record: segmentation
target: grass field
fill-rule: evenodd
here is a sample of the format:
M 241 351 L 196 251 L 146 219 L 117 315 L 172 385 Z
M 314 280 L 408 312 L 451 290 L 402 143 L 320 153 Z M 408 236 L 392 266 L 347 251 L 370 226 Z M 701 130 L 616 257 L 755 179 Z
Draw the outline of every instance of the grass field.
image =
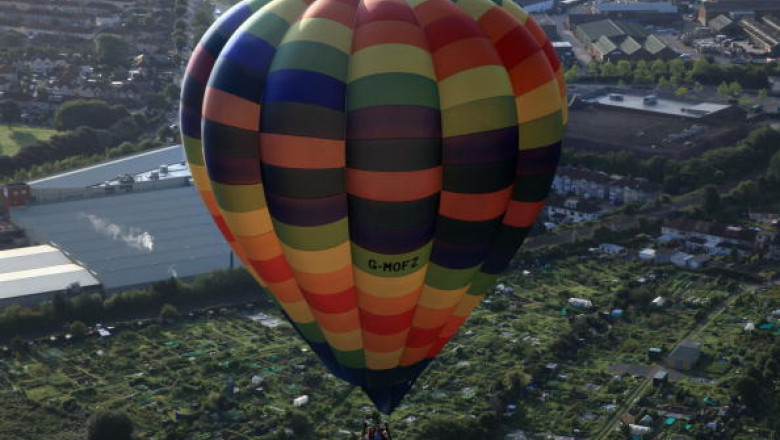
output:
M 37 141 L 48 140 L 52 135 L 57 134 L 55 130 L 46 128 L 0 125 L 0 155 L 4 155 L 11 156 L 17 153 L 20 149 Z

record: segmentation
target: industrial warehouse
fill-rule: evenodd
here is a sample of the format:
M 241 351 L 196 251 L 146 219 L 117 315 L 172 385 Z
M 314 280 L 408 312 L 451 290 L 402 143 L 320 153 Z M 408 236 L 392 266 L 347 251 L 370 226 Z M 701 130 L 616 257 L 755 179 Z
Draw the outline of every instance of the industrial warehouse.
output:
M 108 294 L 172 277 L 187 278 L 220 269 L 227 269 L 234 263 L 230 249 L 213 223 L 191 183 L 191 178 L 184 160 L 182 146 L 173 146 L 31 182 L 27 185 L 14 185 L 9 194 L 17 193 L 17 197 L 10 197 L 10 220 L 23 230 L 33 243 L 52 243 L 93 272 Z M 4 289 L 0 283 L 0 291 L 18 293 L 17 289 Z

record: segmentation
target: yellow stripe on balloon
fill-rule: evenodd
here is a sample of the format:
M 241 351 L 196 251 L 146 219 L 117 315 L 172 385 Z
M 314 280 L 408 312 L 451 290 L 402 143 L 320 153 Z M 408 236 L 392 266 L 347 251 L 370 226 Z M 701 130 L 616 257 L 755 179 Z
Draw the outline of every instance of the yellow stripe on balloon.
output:
M 531 121 L 548 115 L 556 112 L 561 109 L 561 101 L 559 89 L 557 81 L 553 80 L 522 95 L 516 97 L 517 110 L 518 116 L 518 122 L 523 123 Z
M 355 267 L 354 272 L 355 285 L 359 287 L 362 293 L 381 298 L 392 298 L 404 296 L 409 294 L 422 285 L 426 272 L 427 264 L 419 270 L 405 276 L 395 277 L 381 277 L 372 275 Z
M 345 263 L 350 261 L 350 242 L 345 242 L 335 247 L 317 251 L 307 250 L 300 250 L 281 244 L 286 258 L 293 269 L 300 272 L 315 273 L 326 273 L 335 271 L 343 267 Z
M 371 46 L 356 52 L 351 56 L 349 82 L 355 81 L 360 78 L 376 74 L 381 74 L 394 72 L 399 73 L 408 73 L 426 77 L 435 81 L 436 77 L 430 53 L 416 46 L 401 44 L 381 44 Z
M 444 309 L 452 307 L 458 304 L 469 287 L 468 285 L 455 290 L 444 290 L 425 285 L 423 288 L 418 305 L 424 307 L 432 309 Z
M 283 44 L 295 41 L 311 41 L 319 43 L 323 43 L 338 49 L 347 54 L 350 54 L 353 33 L 352 30 L 337 22 L 326 18 L 305 18 L 292 25 L 282 41 Z
M 242 213 L 222 210 L 223 216 L 231 231 L 235 235 L 248 236 L 261 235 L 273 230 L 272 223 L 269 215 L 267 215 L 267 208 L 263 208 L 257 211 Z M 261 215 L 262 211 L 266 211 L 266 215 Z
M 362 332 L 359 328 L 351 332 L 339 333 L 331 332 L 323 328 L 322 331 L 326 339 L 331 347 L 337 350 L 344 351 L 351 351 L 363 349 Z
M 439 90 L 442 110 L 448 109 L 464 103 L 486 98 L 501 96 L 515 96 L 506 70 L 503 66 L 493 65 L 486 65 L 465 70 L 450 76 L 439 82 Z

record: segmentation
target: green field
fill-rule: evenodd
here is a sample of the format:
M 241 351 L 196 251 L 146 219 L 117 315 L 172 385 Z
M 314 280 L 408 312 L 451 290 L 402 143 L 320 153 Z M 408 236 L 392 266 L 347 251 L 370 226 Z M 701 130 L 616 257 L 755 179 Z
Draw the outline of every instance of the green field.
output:
M 417 431 L 434 416 L 488 419 L 497 412 L 504 415 L 488 423 L 502 431 L 553 432 L 560 435 L 591 436 L 600 430 L 642 378 L 612 371 L 613 364 L 648 365 L 647 348 L 660 346 L 668 352 L 695 325 L 697 312 L 722 302 L 737 285 L 695 273 L 619 260 L 599 261 L 589 256 L 578 256 L 523 272 L 519 269 L 502 278 L 515 292 L 493 293 L 423 375 L 389 421 L 402 439 L 424 438 Z M 122 409 L 135 420 L 139 439 L 163 439 L 174 432 L 187 439 L 210 439 L 217 432 L 230 439 L 262 438 L 281 427 L 304 423 L 318 434 L 299 438 L 334 438 L 359 429 L 361 420 L 371 413 L 370 402 L 358 391 L 329 374 L 287 324 L 270 329 L 246 317 L 258 311 L 276 314 L 265 306 L 253 309 L 236 308 L 184 317 L 175 323 L 136 322 L 120 325 L 110 338 L 89 337 L 83 341 L 61 345 L 42 341 L 25 353 L 16 353 L 0 361 L 0 423 L 0 440 L 49 438 L 56 433 L 62 439 L 78 438 L 88 414 L 99 408 Z M 699 401 L 706 395 L 725 401 L 728 389 L 714 387 L 734 377 L 728 366 L 708 361 L 678 383 Z M 711 331 L 728 328 L 728 345 L 740 343 L 739 326 L 722 323 L 731 313 L 718 317 L 718 323 L 701 335 L 708 360 L 730 355 Z M 576 319 L 577 310 L 562 311 L 569 297 L 589 298 L 600 312 L 625 307 L 626 317 L 608 320 L 594 313 Z M 622 305 L 621 295 L 640 298 L 640 304 L 658 294 L 676 300 L 678 305 L 662 310 Z M 292 399 L 305 393 L 312 399 L 294 419 Z M 24 436 L 33 419 L 44 420 L 36 436 Z M 693 376 L 706 376 L 716 380 L 711 385 L 690 381 Z M 656 281 L 637 287 L 637 279 L 655 274 Z M 648 397 L 654 410 L 664 408 L 665 402 Z M 560 365 L 552 375 L 544 372 L 546 364 Z M 683 305 L 694 297 L 702 299 L 694 306 Z M 572 342 L 579 338 L 584 344 L 572 351 Z M 502 438 L 500 431 L 489 438 Z
M 37 141 L 47 140 L 57 132 L 53 129 L 33 127 L 0 125 L 0 155 L 5 155 L 10 156 L 16 154 L 20 149 Z

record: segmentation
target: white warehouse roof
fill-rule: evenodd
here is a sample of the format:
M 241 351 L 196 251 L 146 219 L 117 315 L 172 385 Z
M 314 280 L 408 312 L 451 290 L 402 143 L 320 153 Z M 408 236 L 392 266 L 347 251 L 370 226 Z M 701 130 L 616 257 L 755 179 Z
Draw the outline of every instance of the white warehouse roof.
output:
M 58 249 L 51 246 L 46 245 L 0 251 L 0 300 L 7 300 L 20 297 L 64 291 L 73 283 L 77 283 L 82 287 L 94 287 L 100 285 L 100 281 L 84 267 L 72 263 L 70 259 Z

